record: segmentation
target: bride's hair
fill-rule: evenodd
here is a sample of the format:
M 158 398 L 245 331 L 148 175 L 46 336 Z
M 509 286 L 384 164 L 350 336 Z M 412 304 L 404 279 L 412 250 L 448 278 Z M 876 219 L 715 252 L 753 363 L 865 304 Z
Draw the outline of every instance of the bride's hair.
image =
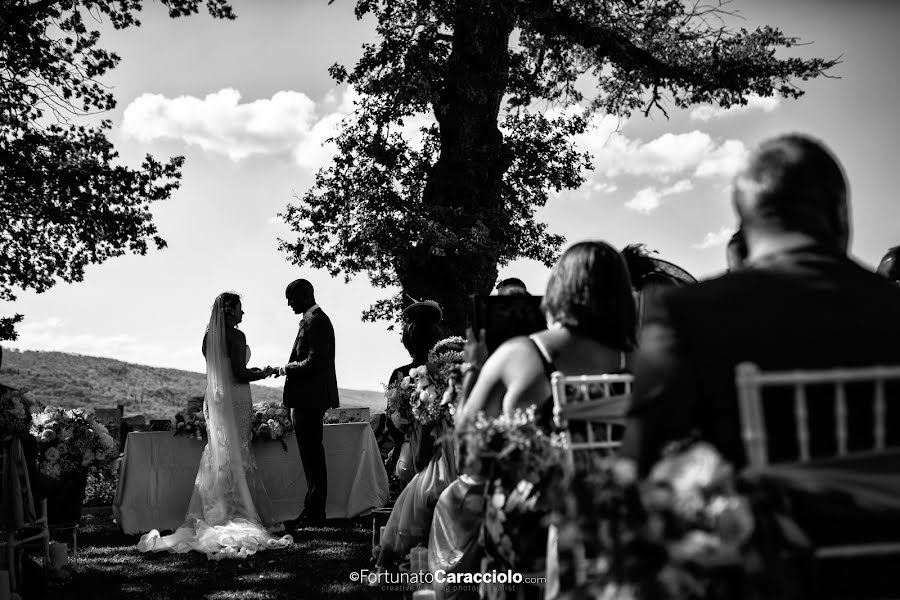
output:
M 241 299 L 240 295 L 236 293 L 232 292 L 224 292 L 219 295 L 217 299 L 222 299 L 223 307 L 226 311 L 230 311 Z

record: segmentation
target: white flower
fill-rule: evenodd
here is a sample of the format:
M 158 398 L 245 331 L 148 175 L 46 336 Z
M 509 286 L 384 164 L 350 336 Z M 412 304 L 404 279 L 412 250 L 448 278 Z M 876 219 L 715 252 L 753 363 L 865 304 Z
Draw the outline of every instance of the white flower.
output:
M 410 377 L 405 377 L 401 380 L 400 385 L 400 389 L 404 390 L 408 389 L 411 385 L 411 379 L 412 375 L 408 376 Z
M 417 375 L 422 376 L 427 376 L 428 374 L 427 366 L 423 365 L 420 365 L 416 370 Z
M 274 419 L 268 419 L 267 421 L 267 425 L 271 428 L 275 427 L 275 425 L 276 423 Z
M 56 433 L 51 429 L 45 429 L 41 434 L 41 440 L 45 442 L 49 442 L 53 441 L 56 437 Z
M 60 457 L 60 453 L 55 447 L 51 447 L 46 450 L 45 455 L 46 460 L 52 463 L 58 462 Z
M 59 478 L 61 473 L 61 466 L 57 463 L 43 463 L 41 466 L 41 471 L 46 475 L 53 478 Z
M 96 449 L 95 454 L 96 459 L 101 461 L 104 460 L 106 456 L 104 451 L 102 450 L 97 450 Z
M 287 414 L 287 410 L 283 408 L 280 408 L 276 409 L 276 415 L 279 416 L 284 416 Z
M 266 410 L 266 414 L 271 417 L 271 416 L 275 416 L 277 412 L 275 408 L 269 408 Z

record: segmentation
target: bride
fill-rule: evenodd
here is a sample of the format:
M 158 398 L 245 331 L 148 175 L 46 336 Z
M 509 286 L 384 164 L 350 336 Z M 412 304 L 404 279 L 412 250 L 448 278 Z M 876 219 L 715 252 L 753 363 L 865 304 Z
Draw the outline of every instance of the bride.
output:
M 205 553 L 211 560 L 232 557 L 244 558 L 264 549 L 284 548 L 292 544 L 292 536 L 276 537 L 271 533 L 284 527 L 273 522 L 271 504 L 262 482 L 250 447 L 253 412 L 249 382 L 265 378 L 274 373 L 274 368 L 250 369 L 245 366 L 250 354 L 244 334 L 235 327 L 242 321 L 243 312 L 240 298 L 237 294 L 225 292 L 216 298 L 203 344 L 207 367 L 207 387 L 203 409 L 208 431 L 208 441 L 202 455 L 185 521 L 172 535 L 163 536 L 155 529 L 142 536 L 138 544 L 139 551 L 186 553 L 193 550 Z

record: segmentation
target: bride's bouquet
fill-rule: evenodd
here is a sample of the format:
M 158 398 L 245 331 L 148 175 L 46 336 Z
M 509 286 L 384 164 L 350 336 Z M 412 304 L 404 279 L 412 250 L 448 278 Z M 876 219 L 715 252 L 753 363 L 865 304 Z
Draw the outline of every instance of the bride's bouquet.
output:
M 14 389 L 9 389 L 0 396 L 0 437 L 8 435 L 24 435 L 30 431 L 32 414 L 40 412 L 40 406 L 25 393 Z
M 208 437 L 207 428 L 204 415 L 201 410 L 196 412 L 184 412 L 176 414 L 175 419 L 176 426 L 175 427 L 174 435 L 182 435 L 194 438 L 200 441 L 205 441 Z
M 105 426 L 97 422 L 92 415 L 81 409 L 66 410 L 61 408 L 48 407 L 32 417 L 31 434 L 37 439 L 39 451 L 38 468 L 46 475 L 58 479 L 66 475 L 91 472 L 111 473 L 114 461 L 118 458 L 117 445 Z
M 411 396 L 411 415 L 421 423 L 427 425 L 445 419 L 450 420 L 454 413 L 456 403 L 461 391 L 461 379 L 460 368 L 463 362 L 463 347 L 465 342 L 461 337 L 455 336 L 439 341 L 430 352 L 427 364 L 410 370 L 408 377 L 401 382 L 401 387 L 406 386 L 413 389 Z
M 286 453 L 288 449 L 283 438 L 295 429 L 290 418 L 289 410 L 277 402 L 258 402 L 253 405 L 255 415 L 252 426 L 253 440 L 278 440 Z

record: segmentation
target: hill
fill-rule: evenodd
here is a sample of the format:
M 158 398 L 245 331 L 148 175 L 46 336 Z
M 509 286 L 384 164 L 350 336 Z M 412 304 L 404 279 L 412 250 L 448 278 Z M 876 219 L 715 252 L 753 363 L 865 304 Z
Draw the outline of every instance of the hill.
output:
M 124 404 L 126 415 L 142 414 L 149 418 L 169 418 L 186 406 L 192 397 L 203 397 L 206 385 L 206 374 L 187 371 L 134 364 L 111 359 L 58 352 L 20 351 L 4 349 L 0 382 L 29 392 L 32 397 L 46 404 L 71 408 L 112 408 L 119 404 Z M 345 407 L 369 407 L 372 413 L 383 412 L 385 404 L 383 392 L 339 389 L 341 405 Z M 281 401 L 283 389 L 251 384 L 254 401 Z

